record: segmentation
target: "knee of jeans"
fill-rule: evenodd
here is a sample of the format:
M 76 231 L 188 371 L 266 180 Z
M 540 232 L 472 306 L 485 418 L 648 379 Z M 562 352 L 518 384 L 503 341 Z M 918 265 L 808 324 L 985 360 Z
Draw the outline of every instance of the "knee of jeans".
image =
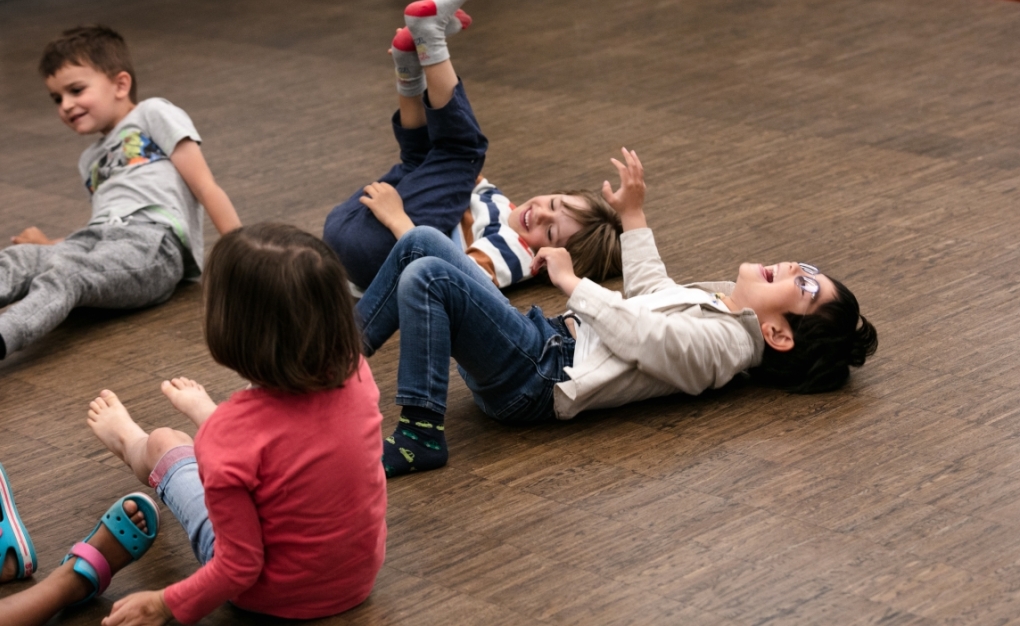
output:
M 410 262 L 401 273 L 397 289 L 398 298 L 402 299 L 409 298 L 414 298 L 415 294 L 421 292 L 435 282 L 435 278 L 446 273 L 449 264 L 442 259 L 430 256 L 425 256 Z
M 193 441 L 191 437 L 184 433 L 167 427 L 162 427 L 156 429 L 150 434 L 146 443 L 146 456 L 148 461 L 154 466 L 167 452 L 176 447 L 186 445 L 193 445 Z
M 430 251 L 447 244 L 452 244 L 450 238 L 431 226 L 417 226 L 404 234 L 398 242 L 398 246 L 405 250 L 416 250 L 420 252 L 424 251 L 426 254 Z

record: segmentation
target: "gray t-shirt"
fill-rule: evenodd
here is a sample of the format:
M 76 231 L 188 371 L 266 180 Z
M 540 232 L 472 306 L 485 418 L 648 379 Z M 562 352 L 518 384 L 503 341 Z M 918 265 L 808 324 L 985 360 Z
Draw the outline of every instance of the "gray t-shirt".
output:
M 79 161 L 79 171 L 93 204 L 89 226 L 121 221 L 131 216 L 170 227 L 186 250 L 185 279 L 193 279 L 200 275 L 203 260 L 202 207 L 169 158 L 178 143 L 187 137 L 199 143 L 201 139 L 188 114 L 163 98 L 151 98 L 141 102 L 109 133 L 99 139 L 84 151 Z

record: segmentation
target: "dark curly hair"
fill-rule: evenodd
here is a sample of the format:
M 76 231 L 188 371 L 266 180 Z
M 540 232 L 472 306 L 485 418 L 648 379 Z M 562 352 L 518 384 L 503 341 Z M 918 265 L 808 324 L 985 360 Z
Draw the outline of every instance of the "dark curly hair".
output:
M 878 338 L 876 329 L 860 312 L 856 297 L 845 285 L 832 278 L 837 297 L 819 307 L 815 313 L 808 315 L 786 313 L 785 317 L 793 330 L 794 347 L 786 352 L 777 351 L 766 344 L 762 363 L 750 371 L 752 378 L 761 384 L 796 393 L 817 393 L 838 389 L 848 380 L 851 366 L 859 367 L 877 350 Z

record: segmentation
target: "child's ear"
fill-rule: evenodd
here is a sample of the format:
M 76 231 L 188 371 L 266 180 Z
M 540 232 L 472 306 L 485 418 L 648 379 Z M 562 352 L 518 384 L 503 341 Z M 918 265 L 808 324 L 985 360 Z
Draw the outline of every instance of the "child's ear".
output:
M 131 75 L 126 71 L 121 71 L 113 78 L 113 82 L 116 88 L 116 96 L 119 98 L 127 98 L 129 97 L 133 81 Z
M 770 347 L 778 352 L 785 352 L 791 350 L 794 346 L 794 342 L 792 330 L 788 324 L 779 325 L 769 322 L 763 322 L 761 325 L 761 330 L 765 341 Z

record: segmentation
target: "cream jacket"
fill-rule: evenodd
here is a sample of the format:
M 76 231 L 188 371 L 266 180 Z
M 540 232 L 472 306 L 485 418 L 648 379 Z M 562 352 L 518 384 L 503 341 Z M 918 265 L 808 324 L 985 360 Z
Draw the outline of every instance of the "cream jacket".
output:
M 741 372 L 760 364 L 765 346 L 757 317 L 750 308 L 731 314 L 722 303 L 705 296 L 717 292 L 729 295 L 735 284 L 730 282 L 703 283 L 681 286 L 670 279 L 659 256 L 651 229 L 645 228 L 626 232 L 621 235 L 624 294 L 604 288 L 585 278 L 575 289 L 567 304 L 584 324 L 590 324 L 601 342 L 583 361 L 565 369 L 570 379 L 555 385 L 554 410 L 558 419 L 570 419 L 585 409 L 614 407 L 640 400 L 681 392 L 696 395 L 709 388 L 720 388 Z M 632 296 L 658 293 L 653 309 L 630 301 Z

